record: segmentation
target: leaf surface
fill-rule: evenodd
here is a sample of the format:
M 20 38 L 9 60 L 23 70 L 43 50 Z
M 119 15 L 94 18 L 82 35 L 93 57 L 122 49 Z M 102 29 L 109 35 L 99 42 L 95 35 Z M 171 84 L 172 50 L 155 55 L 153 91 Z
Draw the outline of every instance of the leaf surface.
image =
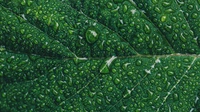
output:
M 33 1 L 29 0 L 8 0 L 4 1 L 0 1 L 0 70 L 0 109 L 2 112 L 11 111 L 56 111 L 60 112 L 71 111 L 83 112 L 87 111 L 91 112 L 96 111 L 102 112 L 107 111 L 115 112 L 119 111 L 142 112 L 163 112 L 167 111 L 172 112 L 196 112 L 200 111 L 199 105 L 200 81 L 200 70 L 199 25 L 199 9 L 200 5 L 198 0 L 191 1 L 189 0 L 184 1 L 172 0 L 170 2 L 153 0 L 149 1 L 145 0 L 103 0 L 99 1 L 93 0 L 52 0 L 48 1 L 38 0 Z

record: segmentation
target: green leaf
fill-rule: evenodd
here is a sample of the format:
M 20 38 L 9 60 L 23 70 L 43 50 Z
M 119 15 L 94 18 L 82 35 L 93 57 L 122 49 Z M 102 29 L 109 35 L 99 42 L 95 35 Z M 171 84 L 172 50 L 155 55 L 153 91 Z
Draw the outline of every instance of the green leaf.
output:
M 200 5 L 199 0 L 173 0 L 169 1 L 159 0 L 78 0 L 52 0 L 48 1 L 40 0 L 6 0 L 0 2 L 0 88 L 0 112 L 17 111 L 26 111 L 33 112 L 38 111 L 47 112 L 51 111 L 60 112 L 87 112 L 119 112 L 117 111 L 132 112 L 196 112 L 200 111 L 200 44 L 199 38 L 200 34 L 200 24 L 199 13 Z

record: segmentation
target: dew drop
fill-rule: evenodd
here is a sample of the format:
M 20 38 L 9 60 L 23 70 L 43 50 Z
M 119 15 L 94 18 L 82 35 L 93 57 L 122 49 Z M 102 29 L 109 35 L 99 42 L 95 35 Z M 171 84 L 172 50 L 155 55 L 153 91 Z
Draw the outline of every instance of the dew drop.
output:
M 162 91 L 162 88 L 161 87 L 157 87 L 158 92 L 159 91 Z
M 102 100 L 101 99 L 97 99 L 97 102 L 98 104 L 102 104 Z
M 108 2 L 107 5 L 108 8 L 112 8 L 112 3 L 110 2 Z
M 91 27 L 87 29 L 86 34 L 86 38 L 87 42 L 91 44 L 96 42 L 98 39 L 98 30 L 96 28 L 92 27 Z
M 186 7 L 190 10 L 192 10 L 193 9 L 193 5 L 189 5 Z
M 175 11 L 172 9 L 168 9 L 164 12 L 171 13 Z
M 128 72 L 128 74 L 129 76 L 133 74 L 133 72 Z
M 113 87 L 108 87 L 107 91 L 108 89 L 108 92 L 111 92 L 113 89 Z
M 198 15 L 197 13 L 193 13 L 192 16 L 193 19 L 195 19 L 199 16 Z
M 6 93 L 2 93 L 2 97 L 6 97 Z
M 169 6 L 171 3 L 167 2 L 163 2 L 162 5 L 165 7 Z
M 149 34 L 151 31 L 151 30 L 149 26 L 145 24 L 144 28 L 145 32 L 145 33 Z
M 186 24 L 182 24 L 182 29 L 186 29 L 187 27 L 187 25 Z
M 167 17 L 164 15 L 161 17 L 161 22 L 165 22 Z
M 173 76 L 174 74 L 174 72 L 172 71 L 168 71 L 168 73 L 166 73 L 170 76 Z
M 115 84 L 119 84 L 120 82 L 121 81 L 117 78 L 115 78 L 114 82 Z
M 154 9 L 157 13 L 161 13 L 161 11 L 158 7 L 154 7 L 156 8 Z
M 176 17 L 172 17 L 171 19 L 173 22 L 177 22 L 177 18 Z
M 137 60 L 136 63 L 137 66 L 139 66 L 143 63 L 142 62 L 141 60 Z
M 195 77 L 195 73 L 190 73 L 189 75 L 193 77 L 194 75 Z
M 127 12 L 128 8 L 127 5 L 123 5 L 123 11 L 124 13 Z
M 175 93 L 173 96 L 173 98 L 176 102 L 177 101 L 179 97 L 178 94 Z
M 20 30 L 21 34 L 24 34 L 25 30 L 26 29 L 22 29 Z

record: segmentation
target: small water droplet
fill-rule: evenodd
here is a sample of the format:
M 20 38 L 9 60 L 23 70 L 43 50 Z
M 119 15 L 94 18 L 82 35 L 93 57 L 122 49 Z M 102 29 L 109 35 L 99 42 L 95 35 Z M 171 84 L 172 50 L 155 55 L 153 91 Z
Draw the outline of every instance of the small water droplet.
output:
M 97 102 L 98 104 L 102 104 L 102 100 L 101 99 L 97 99 Z
M 171 13 L 175 11 L 172 9 L 168 9 L 164 12 Z
M 128 75 L 132 75 L 134 73 L 132 72 L 128 72 Z
M 174 72 L 173 71 L 169 71 L 166 73 L 170 76 L 173 76 L 174 74 Z
M 112 8 L 112 3 L 110 2 L 108 2 L 107 5 L 108 8 Z
M 150 27 L 149 27 L 146 23 L 144 27 L 145 33 L 149 34 L 151 31 Z
M 108 89 L 108 92 L 111 92 L 113 89 L 113 87 L 108 87 L 107 91 Z
M 158 13 L 162 13 L 161 12 L 160 8 L 157 7 L 156 6 L 154 10 Z
M 178 94 L 174 93 L 173 98 L 176 102 L 179 98 Z
M 161 4 L 165 7 L 170 6 L 171 3 L 169 2 L 164 2 Z
M 162 88 L 161 87 L 157 87 L 158 92 L 159 91 L 162 91 Z
M 187 25 L 186 24 L 182 24 L 182 29 L 186 29 L 187 27 Z
M 192 16 L 193 19 L 195 19 L 199 16 L 198 15 L 197 13 L 193 13 Z
M 186 7 L 190 10 L 192 10 L 193 9 L 193 5 L 189 5 Z
M 128 7 L 127 5 L 123 5 L 123 10 L 124 14 L 126 11 L 127 13 Z
M 115 78 L 114 82 L 115 84 L 119 84 L 120 83 L 120 79 L 116 78 Z
M 25 31 L 25 29 L 22 29 L 20 31 L 23 35 Z
M 142 62 L 141 60 L 137 60 L 136 63 L 137 66 L 139 66 L 143 63 Z

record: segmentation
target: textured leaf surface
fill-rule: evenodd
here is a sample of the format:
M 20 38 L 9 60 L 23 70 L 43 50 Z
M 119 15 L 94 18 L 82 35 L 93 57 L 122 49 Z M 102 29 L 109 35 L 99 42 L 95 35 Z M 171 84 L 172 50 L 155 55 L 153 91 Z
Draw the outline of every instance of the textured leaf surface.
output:
M 198 0 L 136 0 L 69 0 L 50 0 L 46 1 L 40 0 L 0 0 L 0 104 L 0 111 L 4 112 L 11 111 L 26 111 L 31 112 L 40 111 L 47 112 L 51 111 L 64 112 L 72 111 L 76 112 L 102 112 L 106 111 L 115 112 L 121 111 L 128 112 L 195 112 L 200 112 L 200 103 L 199 99 L 200 95 L 200 43 L 199 39 L 200 33 L 200 1 Z

